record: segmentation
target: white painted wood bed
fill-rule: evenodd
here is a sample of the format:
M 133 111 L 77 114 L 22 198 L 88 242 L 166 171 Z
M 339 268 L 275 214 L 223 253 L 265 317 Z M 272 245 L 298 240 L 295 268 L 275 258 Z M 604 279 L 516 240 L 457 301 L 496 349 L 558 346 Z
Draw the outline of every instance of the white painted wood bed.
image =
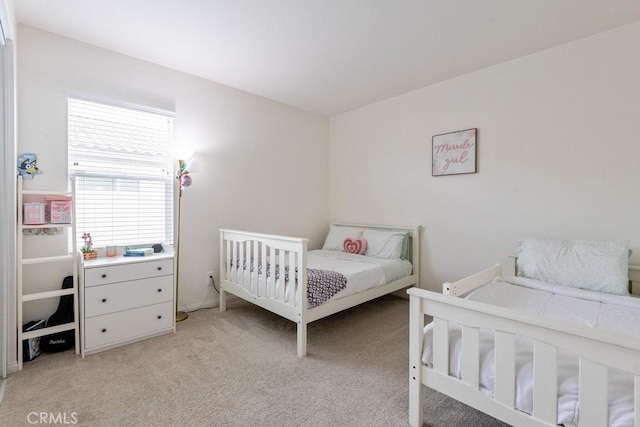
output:
M 301 358 L 307 355 L 307 325 L 311 322 L 390 293 L 415 285 L 419 282 L 419 250 L 420 246 L 419 235 L 420 227 L 400 227 L 334 223 L 333 225 L 384 230 L 404 231 L 408 233 L 408 245 L 407 260 L 414 266 L 411 275 L 371 289 L 343 298 L 328 301 L 310 309 L 307 302 L 307 249 L 308 239 L 224 229 L 220 229 L 220 311 L 226 311 L 226 292 L 234 295 L 297 323 L 297 353 Z M 267 280 L 269 284 L 266 291 L 256 284 L 258 280 L 258 272 L 232 267 L 233 262 L 243 265 L 245 260 L 258 259 L 263 266 L 269 264 L 279 269 L 279 277 L 285 277 L 284 265 L 295 266 L 298 270 L 298 290 L 294 292 L 277 292 L 273 283 L 275 274 L 271 274 Z
M 606 426 L 608 422 L 607 389 L 607 368 L 611 367 L 628 373 L 634 377 L 632 400 L 636 427 L 640 426 L 640 340 L 584 326 L 552 321 L 539 317 L 523 315 L 515 311 L 457 297 L 502 276 L 515 275 L 515 262 L 511 261 L 504 269 L 501 264 L 453 283 L 444 283 L 442 294 L 415 288 L 408 289 L 410 297 L 410 379 L 409 424 L 414 427 L 423 425 L 423 384 L 514 426 L 556 426 L 558 406 L 558 369 L 556 355 L 565 349 L 576 355 L 579 361 L 579 426 Z M 531 415 L 515 409 L 515 348 L 518 335 L 533 339 L 533 410 Z M 493 396 L 479 391 L 479 332 L 481 328 L 495 330 L 495 371 Z M 461 365 L 461 378 L 450 375 L 449 321 L 462 325 Z M 430 367 L 422 363 L 424 339 L 425 315 L 433 318 L 432 342 L 433 362 Z M 640 268 L 629 266 L 629 278 L 632 285 L 640 286 Z

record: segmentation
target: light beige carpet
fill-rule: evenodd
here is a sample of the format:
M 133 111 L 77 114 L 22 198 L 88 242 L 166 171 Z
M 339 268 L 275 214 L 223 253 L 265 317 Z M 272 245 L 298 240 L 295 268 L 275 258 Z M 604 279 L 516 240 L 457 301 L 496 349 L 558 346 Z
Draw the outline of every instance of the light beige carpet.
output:
M 231 303 L 226 314 L 214 309 L 191 313 L 189 319 L 179 324 L 177 333 L 140 342 L 81 359 L 71 352 L 41 356 L 33 362 L 26 363 L 24 371 L 9 376 L 0 410 L 0 426 L 29 425 L 29 412 L 41 412 L 66 415 L 67 422 L 77 418 L 77 425 L 106 426 L 405 426 L 408 418 L 408 301 L 397 297 L 388 296 L 337 314 L 309 325 L 308 358 L 296 357 L 296 324 L 241 301 Z M 425 420 L 429 426 L 492 426 L 501 424 L 494 419 L 426 388 L 424 403 Z

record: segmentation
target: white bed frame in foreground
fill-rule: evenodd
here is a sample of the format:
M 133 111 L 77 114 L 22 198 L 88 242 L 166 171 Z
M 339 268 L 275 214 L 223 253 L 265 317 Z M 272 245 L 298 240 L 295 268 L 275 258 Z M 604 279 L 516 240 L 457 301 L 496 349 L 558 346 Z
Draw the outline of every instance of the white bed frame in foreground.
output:
M 399 280 L 367 290 L 363 292 L 336 300 L 332 300 L 313 308 L 307 308 L 307 247 L 308 239 L 220 229 L 220 311 L 226 311 L 226 292 L 232 294 L 297 323 L 297 353 L 301 358 L 307 355 L 307 325 L 312 322 L 387 294 L 419 283 L 419 227 L 373 226 L 335 223 L 339 225 L 386 230 L 399 230 L 408 232 L 409 238 L 407 259 L 413 264 L 412 274 Z M 274 280 L 275 274 L 271 274 L 268 280 L 268 294 L 262 294 L 257 284 L 258 280 L 257 269 L 253 272 L 232 268 L 232 259 L 242 265 L 249 259 L 260 260 L 263 267 L 269 262 L 272 267 L 279 266 L 279 277 L 284 277 L 284 264 L 289 265 L 292 273 L 295 265 L 298 269 L 298 291 L 294 298 L 294 292 L 289 292 L 285 300 L 284 292 L 275 292 Z
M 557 376 L 556 355 L 559 348 L 564 348 L 576 354 L 579 359 L 579 394 L 580 408 L 579 427 L 608 425 L 607 390 L 607 367 L 623 370 L 635 376 L 635 393 L 634 398 L 635 426 L 640 427 L 640 341 L 621 335 L 586 327 L 529 316 L 491 305 L 454 297 L 487 283 L 503 275 L 503 267 L 497 264 L 491 268 L 456 282 L 443 284 L 444 295 L 417 288 L 409 288 L 410 302 L 410 378 L 409 425 L 416 427 L 423 425 L 422 388 L 423 384 L 514 426 L 555 426 L 557 418 Z M 534 360 L 533 413 L 530 415 L 515 409 L 515 340 L 518 335 L 529 337 L 534 341 Z M 495 329 L 495 397 L 486 395 L 479 390 L 479 328 Z M 461 380 L 449 375 L 449 348 L 448 321 L 454 321 L 462 325 L 462 339 Z M 433 341 L 433 368 L 423 365 L 421 359 L 426 315 L 434 318 Z M 629 277 L 633 285 L 640 285 L 640 268 L 630 266 Z M 505 276 L 515 274 L 505 269 Z

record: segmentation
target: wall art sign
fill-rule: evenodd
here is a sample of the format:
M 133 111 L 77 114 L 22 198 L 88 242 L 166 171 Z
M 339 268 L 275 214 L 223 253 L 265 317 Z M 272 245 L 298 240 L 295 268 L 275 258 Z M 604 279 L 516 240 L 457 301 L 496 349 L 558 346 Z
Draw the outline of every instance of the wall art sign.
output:
M 477 128 L 464 130 L 438 135 L 432 136 L 432 176 L 437 176 L 459 174 L 476 173 L 476 168 Z

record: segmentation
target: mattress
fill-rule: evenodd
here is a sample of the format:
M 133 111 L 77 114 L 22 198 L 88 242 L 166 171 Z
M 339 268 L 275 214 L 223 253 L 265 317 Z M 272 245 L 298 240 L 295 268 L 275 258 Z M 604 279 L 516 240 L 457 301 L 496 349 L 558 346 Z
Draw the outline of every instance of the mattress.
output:
M 307 269 L 328 270 L 336 272 L 346 277 L 346 286 L 330 298 L 326 302 L 337 300 L 398 280 L 412 274 L 412 265 L 408 260 L 375 258 L 361 255 L 335 251 L 321 250 L 312 250 L 307 252 Z M 269 290 L 264 275 L 251 275 L 250 269 L 244 268 L 244 283 L 250 283 L 250 274 L 254 281 L 254 286 L 258 286 L 258 295 L 267 295 Z M 292 281 L 278 278 L 275 282 L 275 294 L 278 298 L 284 290 L 284 300 L 288 302 Z M 295 292 L 297 298 L 299 290 L 295 282 Z
M 465 298 L 514 310 L 521 313 L 611 331 L 640 339 L 640 298 L 609 295 L 549 284 L 526 278 L 512 277 L 501 279 L 474 291 Z M 579 417 L 578 392 L 578 359 L 575 354 L 558 348 L 558 425 L 577 426 Z M 634 426 L 633 393 L 633 376 L 609 368 L 608 379 L 609 426 Z M 533 407 L 533 341 L 527 337 L 516 337 L 516 409 L 531 414 Z M 494 374 L 495 370 L 494 333 L 490 330 L 480 329 L 480 388 L 483 393 L 494 396 Z M 461 378 L 461 326 L 450 321 L 450 375 Z M 425 326 L 425 336 L 422 360 L 426 365 L 432 365 L 432 324 Z

